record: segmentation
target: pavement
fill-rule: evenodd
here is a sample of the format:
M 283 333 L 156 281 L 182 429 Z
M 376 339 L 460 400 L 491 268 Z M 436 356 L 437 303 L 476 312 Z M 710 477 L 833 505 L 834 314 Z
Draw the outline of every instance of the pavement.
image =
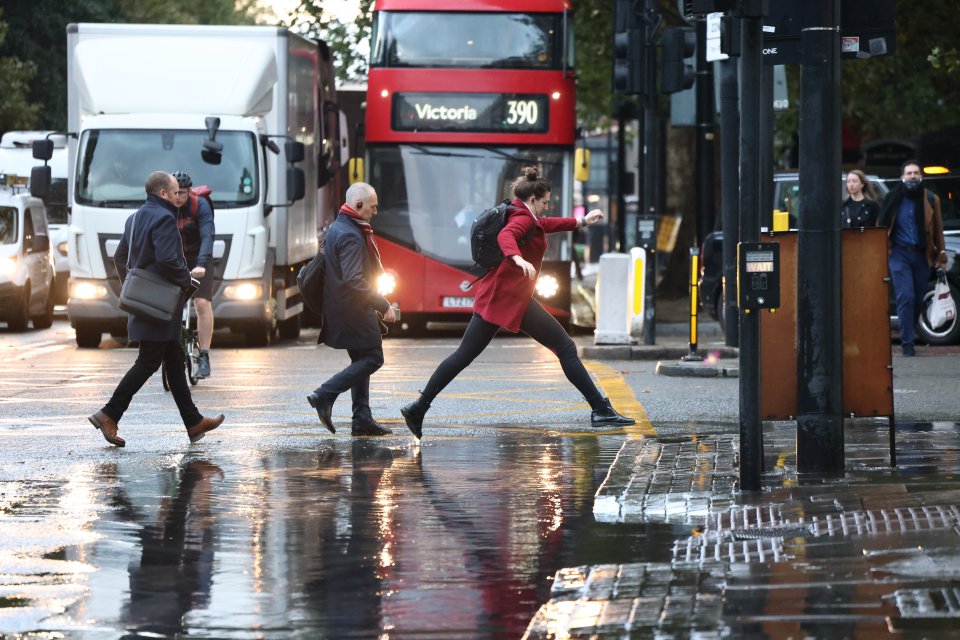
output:
M 658 326 L 658 345 L 595 346 L 586 341 L 580 348 L 585 358 L 618 360 L 631 387 L 641 395 L 653 436 L 625 440 L 594 497 L 594 519 L 615 526 L 669 526 L 673 536 L 670 556 L 663 561 L 570 566 L 556 572 L 549 599 L 531 621 L 525 639 L 563 638 L 599 640 L 637 638 L 960 638 L 960 402 L 960 347 L 919 347 L 917 358 L 904 358 L 893 344 L 895 424 L 884 418 L 850 418 L 844 421 L 845 473 L 835 475 L 799 473 L 796 466 L 796 422 L 764 422 L 764 469 L 761 492 L 739 491 L 738 381 L 723 378 L 723 372 L 737 371 L 736 350 L 724 347 L 717 323 L 701 326 L 703 364 L 679 361 L 687 352 L 686 325 L 666 322 Z M 686 407 L 659 407 L 653 399 L 680 384 L 693 388 L 687 422 L 683 417 Z M 712 380 L 663 375 L 663 367 L 710 368 Z M 897 467 L 890 466 L 889 428 L 896 432 Z M 712 420 L 704 420 L 704 396 L 719 399 L 708 404 Z

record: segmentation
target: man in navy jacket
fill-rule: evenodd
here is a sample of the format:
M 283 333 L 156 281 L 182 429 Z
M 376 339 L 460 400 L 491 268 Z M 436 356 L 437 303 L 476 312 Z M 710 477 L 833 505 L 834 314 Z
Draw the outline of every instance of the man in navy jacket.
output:
M 125 440 L 117 435 L 118 423 L 135 395 L 151 376 L 165 363 L 170 388 L 191 442 L 195 442 L 222 423 L 225 418 L 221 413 L 213 418 L 203 418 L 193 402 L 185 374 L 184 355 L 180 341 L 182 309 L 186 301 L 185 295 L 170 321 L 166 322 L 143 318 L 131 314 L 128 319 L 128 338 L 139 342 L 139 353 L 136 361 L 120 382 L 108 403 L 88 418 L 110 444 L 125 447 Z M 184 256 L 176 220 L 178 183 L 171 174 L 157 171 L 150 174 L 146 181 L 147 200 L 136 213 L 127 219 L 124 232 L 113 257 L 121 282 L 126 278 L 128 266 L 153 272 L 186 290 L 192 285 Z
M 384 361 L 378 312 L 385 322 L 396 322 L 396 314 L 387 299 L 376 290 L 375 282 L 382 269 L 370 222 L 378 209 L 378 196 L 371 185 L 357 182 L 346 191 L 346 201 L 325 235 L 324 325 L 324 343 L 333 348 L 347 350 L 352 363 L 308 395 L 308 403 L 317 410 L 320 421 L 331 433 L 335 432 L 332 416 L 332 408 L 337 396 L 349 389 L 352 395 L 352 436 L 376 436 L 388 434 L 392 431 L 373 419 L 369 403 L 370 376 L 382 366 Z

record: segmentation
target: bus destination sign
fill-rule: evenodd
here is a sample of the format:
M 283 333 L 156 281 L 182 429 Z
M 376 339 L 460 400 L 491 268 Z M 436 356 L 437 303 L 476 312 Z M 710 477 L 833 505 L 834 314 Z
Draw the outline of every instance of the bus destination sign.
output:
M 393 129 L 399 131 L 465 132 L 484 133 L 509 132 L 516 133 L 545 133 L 548 129 L 549 104 L 547 96 L 542 94 L 447 93 L 398 93 L 393 95 Z

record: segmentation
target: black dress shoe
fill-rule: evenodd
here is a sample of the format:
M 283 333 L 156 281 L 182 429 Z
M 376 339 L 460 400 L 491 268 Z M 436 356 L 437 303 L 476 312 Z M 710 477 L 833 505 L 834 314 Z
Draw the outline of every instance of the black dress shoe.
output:
M 401 408 L 401 413 L 405 419 L 406 424 L 413 435 L 418 439 L 422 439 L 422 424 L 426 413 L 430 407 L 430 403 L 425 401 L 421 398 Z
M 335 427 L 332 421 L 332 410 L 333 402 L 329 402 L 323 399 L 315 393 L 310 393 L 307 397 L 308 402 L 317 412 L 320 421 L 323 425 L 330 433 L 335 434 Z
M 392 430 L 384 426 L 371 417 L 366 419 L 358 420 L 354 420 L 352 423 L 351 436 L 382 436 L 392 434 Z
M 600 407 L 594 409 L 591 413 L 591 422 L 592 426 L 614 425 L 630 425 L 635 424 L 635 420 L 631 418 L 619 414 L 612 406 L 608 398 L 604 398 Z

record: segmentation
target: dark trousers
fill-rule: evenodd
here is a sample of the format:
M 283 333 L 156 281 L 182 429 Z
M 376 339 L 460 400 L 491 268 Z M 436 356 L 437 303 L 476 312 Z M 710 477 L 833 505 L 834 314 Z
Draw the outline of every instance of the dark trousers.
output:
M 924 251 L 913 251 L 894 245 L 887 260 L 895 297 L 900 328 L 901 343 L 905 345 L 915 343 L 915 325 L 923 308 L 923 300 L 927 291 L 930 274 L 930 269 Z
M 575 344 L 560 324 L 535 300 L 531 298 L 520 325 L 521 331 L 552 351 L 557 356 L 566 377 L 578 390 L 594 409 L 599 408 L 603 396 L 591 379 L 578 356 Z M 438 366 L 422 392 L 424 399 L 430 402 L 464 369 L 488 346 L 500 327 L 483 319 L 475 313 L 469 323 L 458 349 Z
M 168 383 L 185 427 L 191 427 L 201 420 L 202 416 L 193 402 L 185 372 L 185 355 L 178 339 L 168 341 L 140 341 L 138 356 L 134 364 L 121 380 L 108 403 L 102 408 L 103 412 L 118 423 L 131 402 L 133 397 L 160 367 L 163 362 L 166 366 Z
M 332 401 L 342 393 L 349 389 L 352 397 L 352 416 L 354 421 L 373 418 L 369 404 L 370 386 L 370 376 L 381 368 L 384 362 L 384 358 L 382 346 L 368 349 L 346 349 L 351 360 L 350 365 L 323 383 L 315 392 L 319 396 Z

